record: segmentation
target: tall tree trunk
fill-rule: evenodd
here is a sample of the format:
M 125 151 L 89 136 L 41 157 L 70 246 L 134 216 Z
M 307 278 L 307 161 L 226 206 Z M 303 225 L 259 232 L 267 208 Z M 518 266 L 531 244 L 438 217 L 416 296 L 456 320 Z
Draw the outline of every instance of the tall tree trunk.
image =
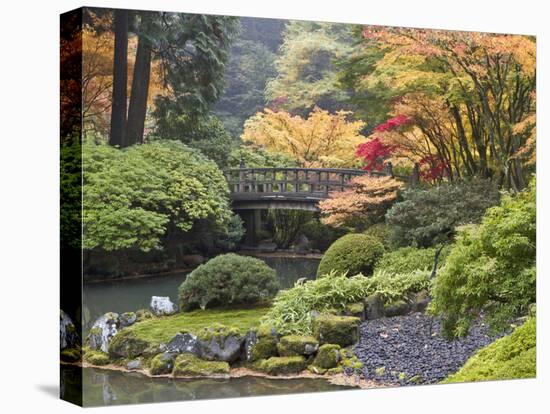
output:
M 128 115 L 127 132 L 127 140 L 129 145 L 143 142 L 144 128 L 150 77 L 152 52 L 152 47 L 150 42 L 146 35 L 149 27 L 149 16 L 143 16 L 140 27 L 141 33 L 138 38 L 138 44 L 134 68 L 131 93 Z
M 111 145 L 126 146 L 125 134 L 126 130 L 127 102 L 127 61 L 128 39 L 128 10 L 117 10 L 114 13 L 114 30 L 115 38 L 114 55 L 113 76 L 111 124 L 109 143 Z

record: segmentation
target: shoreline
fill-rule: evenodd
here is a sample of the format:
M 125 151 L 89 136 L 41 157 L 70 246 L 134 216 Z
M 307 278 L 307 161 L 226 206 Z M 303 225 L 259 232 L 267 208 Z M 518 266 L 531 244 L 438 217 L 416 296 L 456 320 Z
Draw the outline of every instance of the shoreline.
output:
M 108 371 L 115 371 L 127 373 L 137 373 L 149 378 L 160 378 L 176 380 L 180 379 L 184 380 L 203 379 L 207 378 L 214 379 L 225 379 L 249 377 L 256 377 L 279 380 L 298 379 L 323 379 L 331 384 L 344 386 L 361 389 L 383 388 L 385 385 L 354 376 L 348 376 L 342 373 L 329 376 L 312 373 L 307 370 L 305 370 L 297 374 L 289 375 L 271 375 L 243 367 L 230 368 L 229 374 L 217 374 L 201 376 L 174 376 L 170 374 L 154 375 L 150 374 L 148 370 L 142 369 L 130 370 L 123 366 L 113 364 L 101 365 L 95 365 L 84 361 L 80 362 L 70 362 L 60 361 L 60 365 L 66 365 L 77 366 L 83 368 L 90 368 Z
M 101 278 L 96 275 L 91 275 L 89 279 L 84 278 L 84 284 L 92 284 L 142 279 L 159 277 L 168 277 L 183 273 L 188 273 L 195 269 L 198 265 L 194 267 L 184 267 L 161 272 L 136 274 L 117 277 L 109 277 Z M 320 253 L 300 253 L 285 251 L 264 252 L 252 250 L 243 249 L 235 252 L 236 254 L 254 257 L 299 259 L 312 260 L 320 260 L 324 254 Z

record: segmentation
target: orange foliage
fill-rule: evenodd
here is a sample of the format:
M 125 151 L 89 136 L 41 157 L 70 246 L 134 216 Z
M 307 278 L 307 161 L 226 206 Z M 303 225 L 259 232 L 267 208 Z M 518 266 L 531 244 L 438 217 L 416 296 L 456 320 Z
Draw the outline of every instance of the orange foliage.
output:
M 403 184 L 395 179 L 387 176 L 362 175 L 358 177 L 353 178 L 350 182 L 351 187 L 343 191 L 336 192 L 332 192 L 329 198 L 319 203 L 322 223 L 336 227 L 351 224 L 357 220 L 366 220 L 377 221 L 385 212 L 397 198 L 398 191 Z

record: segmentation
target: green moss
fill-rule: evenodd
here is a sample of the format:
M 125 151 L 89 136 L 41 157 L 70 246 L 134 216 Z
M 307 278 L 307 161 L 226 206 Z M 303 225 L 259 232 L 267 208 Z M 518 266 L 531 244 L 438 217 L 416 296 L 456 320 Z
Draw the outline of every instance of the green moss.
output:
M 60 357 L 62 361 L 69 362 L 76 362 L 80 360 L 81 358 L 81 350 L 78 348 L 67 348 L 63 350 L 62 350 L 60 354 Z
M 236 336 L 240 338 L 241 334 L 238 328 L 234 327 L 229 327 L 219 323 L 215 323 L 211 325 L 203 328 L 196 333 L 197 338 L 204 341 L 208 342 L 213 339 L 226 338 L 230 336 Z
M 128 358 L 132 359 L 143 354 L 143 352 L 151 345 L 146 341 L 137 337 L 135 333 L 124 328 L 113 337 L 109 344 L 109 354 L 114 357 Z
M 379 367 L 375 369 L 375 375 L 377 376 L 381 376 L 385 374 L 385 370 L 386 370 L 384 366 L 380 367 Z
M 286 356 L 309 355 L 315 352 L 319 345 L 318 341 L 314 337 L 310 336 L 289 335 L 281 338 L 277 345 L 277 349 L 280 356 Z
M 176 376 L 208 376 L 224 374 L 228 374 L 230 370 L 230 366 L 227 362 L 219 361 L 205 361 L 191 354 L 181 354 L 176 358 L 174 366 L 173 375 Z
M 251 350 L 251 361 L 257 361 L 261 359 L 266 359 L 277 355 L 277 342 L 276 338 L 268 336 L 263 337 L 259 337 L 256 343 Z
M 346 305 L 346 312 L 354 316 L 362 314 L 364 311 L 364 303 L 358 302 L 359 303 L 354 303 Z
M 337 344 L 343 347 L 351 345 L 358 341 L 359 337 L 358 327 L 360 322 L 360 318 L 349 316 L 339 316 L 322 314 L 315 318 L 313 322 L 313 331 L 314 335 L 319 341 L 322 344 L 328 343 L 333 344 Z
M 413 383 L 418 384 L 422 382 L 423 378 L 421 375 L 416 375 L 412 377 L 411 377 L 409 381 Z
M 403 315 L 407 313 L 409 311 L 410 307 L 406 301 L 402 300 L 396 300 L 391 302 L 387 303 L 384 304 L 384 312 L 385 316 L 391 317 L 394 316 Z
M 340 352 L 341 346 L 334 344 L 325 344 L 321 345 L 315 358 L 312 364 L 323 369 L 328 369 L 333 368 L 337 366 L 340 359 Z
M 271 357 L 271 358 L 258 361 L 254 364 L 254 367 L 259 370 L 267 373 L 271 375 L 288 374 L 295 374 L 300 372 L 305 369 L 307 365 L 306 360 L 303 356 L 290 356 L 286 357 Z
M 149 363 L 149 367 L 151 375 L 157 375 L 170 374 L 173 370 L 174 366 L 174 362 L 175 356 L 167 353 L 163 353 L 155 356 Z
M 162 317 L 144 320 L 126 328 L 125 331 L 132 332 L 136 335 L 136 337 L 145 341 L 152 345 L 157 346 L 163 343 L 167 343 L 178 333 L 183 331 L 197 334 L 204 328 L 213 326 L 220 321 L 230 321 L 233 328 L 237 329 L 241 332 L 245 332 L 259 325 L 259 319 L 267 313 L 268 308 L 253 308 L 249 309 L 227 309 L 199 310 Z
M 405 380 L 407 376 L 406 377 L 406 373 L 402 372 L 400 372 L 398 376 L 399 380 L 403 381 L 404 380 Z
M 328 375 L 334 375 L 343 373 L 343 368 L 340 364 L 339 366 L 332 368 L 328 369 L 327 372 Z
M 150 311 L 147 309 L 140 309 L 135 312 L 137 318 L 137 322 L 140 322 L 148 319 L 152 319 L 154 318 L 154 314 Z
M 84 360 L 89 363 L 94 365 L 98 365 L 99 366 L 108 364 L 110 361 L 109 355 L 103 352 L 95 350 L 90 349 L 86 349 L 84 353 Z
M 315 374 L 321 375 L 325 374 L 328 370 L 326 368 L 322 368 L 313 364 L 312 364 L 307 367 L 308 372 L 309 371 Z
M 509 335 L 499 339 L 491 344 L 483 348 L 470 358 L 462 368 L 457 373 L 453 374 L 443 381 L 445 383 L 464 382 L 490 380 L 499 380 L 525 378 L 532 378 L 536 376 L 536 318 L 529 318 L 523 325 L 517 328 Z

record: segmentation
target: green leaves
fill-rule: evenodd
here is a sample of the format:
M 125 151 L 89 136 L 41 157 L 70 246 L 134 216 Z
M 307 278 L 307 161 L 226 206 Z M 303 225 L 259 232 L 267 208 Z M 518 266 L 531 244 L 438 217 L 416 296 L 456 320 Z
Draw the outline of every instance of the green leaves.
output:
M 228 203 L 228 190 L 224 177 L 214 164 L 199 153 L 175 141 L 158 141 L 148 144 L 133 146 L 122 151 L 112 147 L 88 143 L 83 146 L 83 245 L 85 249 L 100 248 L 109 251 L 127 248 L 137 248 L 145 251 L 162 248 L 162 240 L 169 230 L 189 231 L 197 220 L 209 220 L 223 228 L 227 227 L 231 216 Z
M 438 275 L 433 291 L 433 311 L 444 319 L 444 333 L 449 336 L 461 336 L 466 334 L 472 320 L 483 311 L 495 329 L 503 329 L 512 317 L 525 314 L 530 304 L 536 302 L 536 269 L 535 265 L 536 245 L 536 231 L 535 227 L 536 215 L 535 180 L 532 180 L 529 189 L 515 196 L 504 194 L 500 205 L 489 209 L 478 226 L 471 226 L 460 231 L 459 236 L 448 257 L 445 266 Z

